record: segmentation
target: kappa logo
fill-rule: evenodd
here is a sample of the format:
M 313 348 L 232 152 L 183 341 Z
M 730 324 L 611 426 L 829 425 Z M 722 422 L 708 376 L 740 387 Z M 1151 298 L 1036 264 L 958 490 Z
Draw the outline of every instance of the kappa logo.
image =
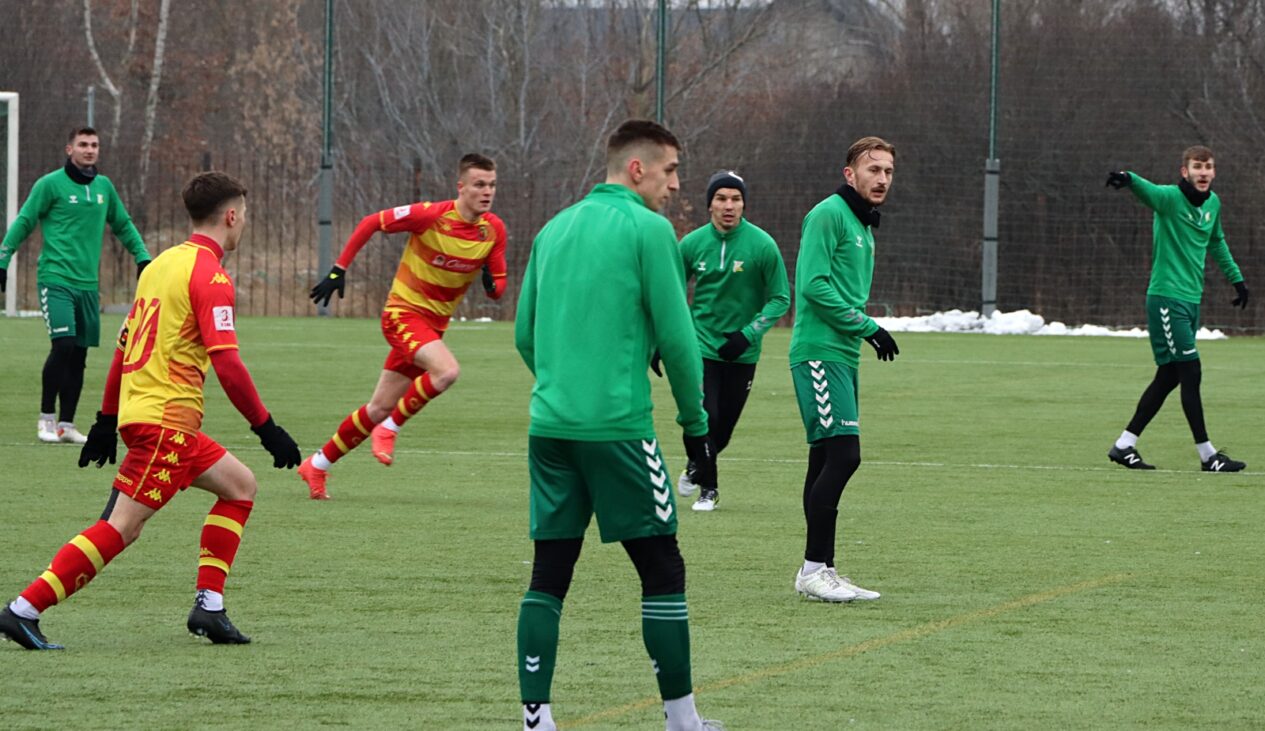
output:
M 171 483 L 171 474 L 169 470 L 164 468 L 157 471 L 154 475 L 155 479 L 165 483 Z
M 133 485 L 134 481 L 126 476 L 121 474 L 117 474 L 115 480 L 129 486 Z
M 184 434 L 177 432 L 170 437 L 169 441 L 175 444 L 182 446 L 186 444 L 186 439 Z
M 162 457 L 163 460 L 173 465 L 179 465 L 179 455 L 175 451 L 171 451 Z
M 210 284 L 215 285 L 217 284 L 222 285 L 229 285 L 232 283 L 223 272 L 216 272 L 210 280 Z
M 735 260 L 733 266 L 733 273 L 738 273 L 744 271 L 743 267 L 744 261 L 739 260 Z
M 200 557 L 205 557 L 209 556 L 214 557 L 215 554 L 208 548 L 205 547 L 201 547 L 200 552 Z
M 161 491 L 156 488 L 154 488 L 143 494 L 150 499 L 155 502 L 161 503 L 163 499 L 163 495 Z

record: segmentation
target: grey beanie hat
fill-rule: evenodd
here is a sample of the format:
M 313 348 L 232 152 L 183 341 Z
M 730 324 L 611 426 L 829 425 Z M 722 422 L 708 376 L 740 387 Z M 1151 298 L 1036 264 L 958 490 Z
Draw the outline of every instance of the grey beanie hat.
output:
M 731 170 L 722 170 L 713 174 L 709 179 L 707 187 L 706 202 L 706 206 L 710 208 L 711 203 L 717 190 L 724 188 L 733 188 L 738 189 L 741 193 L 745 202 L 747 195 L 746 185 L 744 180 L 735 172 Z

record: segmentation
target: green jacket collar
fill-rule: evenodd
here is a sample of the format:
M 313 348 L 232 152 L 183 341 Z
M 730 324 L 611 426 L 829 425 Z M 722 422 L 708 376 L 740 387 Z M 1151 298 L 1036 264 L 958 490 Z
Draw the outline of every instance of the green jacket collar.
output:
M 645 208 L 649 209 L 641 195 L 624 185 L 616 183 L 601 183 L 594 186 L 589 195 L 610 195 L 627 199 L 636 203 Z
M 728 232 L 722 232 L 710 219 L 707 225 L 713 236 L 716 240 L 725 241 L 731 240 L 740 235 L 743 231 L 749 225 L 744 216 L 740 218 L 738 225 Z

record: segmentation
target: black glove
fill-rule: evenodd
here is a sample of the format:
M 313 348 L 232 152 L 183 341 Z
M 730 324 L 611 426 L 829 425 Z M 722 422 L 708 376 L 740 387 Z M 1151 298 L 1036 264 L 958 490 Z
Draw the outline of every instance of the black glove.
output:
M 1131 186 L 1131 176 L 1128 172 L 1120 171 L 1115 171 L 1108 174 L 1106 182 L 1107 186 L 1119 189 Z
M 7 268 L 0 268 L 0 293 L 5 293 L 7 286 Z
M 720 358 L 726 361 L 732 361 L 744 353 L 750 345 L 750 341 L 739 331 L 724 334 L 726 341 L 717 351 Z
M 86 443 L 82 447 L 78 462 L 80 468 L 86 467 L 90 462 L 96 462 L 99 469 L 108 461 L 112 464 L 116 463 L 117 445 L 117 414 L 107 415 L 98 411 L 96 420 L 89 432 Z
M 310 293 L 311 299 L 320 306 L 327 306 L 336 290 L 340 299 L 344 298 L 345 280 L 345 270 L 338 266 L 334 266 L 326 277 L 313 287 Z
M 485 264 L 482 269 L 482 285 L 486 294 L 490 297 L 494 296 L 496 292 L 495 279 L 491 273 L 489 265 Z
M 682 435 L 688 461 L 694 466 L 693 482 L 703 488 L 717 488 L 717 478 L 716 454 L 709 435 L 697 436 Z
M 1232 306 L 1237 306 L 1245 310 L 1249 301 L 1249 291 L 1244 281 L 1242 280 L 1233 284 L 1233 285 L 1238 296 L 1231 302 Z
M 280 469 L 286 469 L 298 466 L 302 461 L 299 449 L 296 443 L 284 429 L 275 423 L 271 414 L 265 423 L 251 428 L 260 439 L 262 446 L 272 455 L 274 467 Z
M 661 366 L 661 358 L 659 350 L 656 349 L 653 354 L 650 363 L 650 369 L 659 377 L 663 377 L 663 374 Z
M 878 359 L 882 361 L 892 361 L 899 353 L 899 348 L 890 333 L 880 326 L 877 331 L 871 335 L 864 338 L 876 351 Z
M 152 260 L 144 260 L 146 261 L 137 262 L 137 276 L 138 280 L 146 267 L 150 264 Z

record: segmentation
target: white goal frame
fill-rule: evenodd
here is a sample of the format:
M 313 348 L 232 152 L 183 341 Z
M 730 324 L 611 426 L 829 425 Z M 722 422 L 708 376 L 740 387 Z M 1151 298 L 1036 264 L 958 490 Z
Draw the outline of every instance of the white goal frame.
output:
M 4 203 L 6 227 L 6 232 L 12 227 L 18 212 L 18 168 L 19 94 L 15 92 L 0 92 L 0 101 L 8 104 L 7 125 L 7 169 L 3 172 L 6 176 L 6 193 Z M 5 295 L 5 314 L 10 317 L 17 317 L 17 290 L 18 254 L 14 253 L 8 268 L 9 275 Z

